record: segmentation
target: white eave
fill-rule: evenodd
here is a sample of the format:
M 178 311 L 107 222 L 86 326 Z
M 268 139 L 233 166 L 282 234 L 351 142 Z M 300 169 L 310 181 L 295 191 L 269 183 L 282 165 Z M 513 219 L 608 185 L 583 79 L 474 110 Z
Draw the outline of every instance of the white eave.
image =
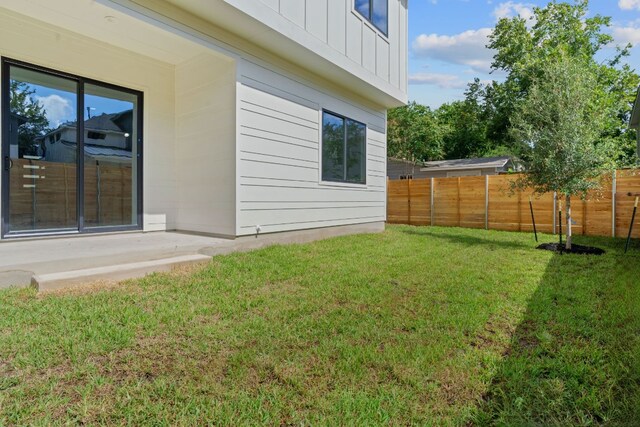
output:
M 361 67 L 350 59 L 330 49 L 322 42 L 292 23 L 281 24 L 285 19 L 268 6 L 259 1 L 242 3 L 246 0 L 215 0 L 197 2 L 192 0 L 165 0 L 170 4 L 193 15 L 240 37 L 257 46 L 339 85 L 348 90 L 388 108 L 404 105 L 408 102 L 408 95 L 388 82 Z M 146 4 L 150 0 L 110 0 L 118 3 L 131 2 Z

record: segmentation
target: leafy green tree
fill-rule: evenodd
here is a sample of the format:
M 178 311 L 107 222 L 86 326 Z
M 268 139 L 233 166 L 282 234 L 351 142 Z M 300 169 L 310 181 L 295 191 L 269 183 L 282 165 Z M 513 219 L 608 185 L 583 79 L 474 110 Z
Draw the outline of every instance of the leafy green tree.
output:
M 600 131 L 600 138 L 607 147 L 613 143 L 617 147 L 615 157 L 619 165 L 634 163 L 634 138 L 627 128 L 630 111 L 640 79 L 628 65 L 622 63 L 622 59 L 629 55 L 630 45 L 618 49 L 614 57 L 603 62 L 596 60 L 596 55 L 613 42 L 612 36 L 604 31 L 610 26 L 611 18 L 598 15 L 588 17 L 588 0 L 578 0 L 572 4 L 565 2 L 552 2 L 543 8 L 535 8 L 533 22 L 528 22 L 519 17 L 500 20 L 492 33 L 488 47 L 496 51 L 492 68 L 508 74 L 504 82 L 491 84 L 485 91 L 485 107 L 489 114 L 488 137 L 498 145 L 510 146 L 514 143 L 509 128 L 512 114 L 521 102 L 526 102 L 533 82 L 538 81 L 549 65 L 566 56 L 582 63 L 594 77 L 592 89 L 608 113 Z
M 412 101 L 406 106 L 388 110 L 388 156 L 414 161 L 422 161 L 442 159 L 444 155 L 443 144 L 444 131 L 430 108 Z
M 493 146 L 487 138 L 487 123 L 485 111 L 480 101 L 484 90 L 477 78 L 468 88 L 465 94 L 465 100 L 444 104 L 435 112 L 445 132 L 443 140 L 444 144 L 445 158 L 450 159 L 480 157 Z
M 26 83 L 15 80 L 10 80 L 10 109 L 12 114 L 19 115 L 24 122 L 18 129 L 18 145 L 20 155 L 31 155 L 36 154 L 39 142 L 39 138 L 46 134 L 49 129 L 49 124 L 44 107 L 34 99 L 35 90 L 31 89 Z
M 578 60 L 569 54 L 559 54 L 555 61 L 545 63 L 530 80 L 527 98 L 521 102 L 511 118 L 511 136 L 527 151 L 526 172 L 517 182 L 517 186 L 533 188 L 538 193 L 556 192 L 565 197 L 566 233 L 566 246 L 569 251 L 572 245 L 571 218 L 571 196 L 586 197 L 588 191 L 599 187 L 602 173 L 614 168 L 614 140 L 602 142 L 601 138 L 602 130 L 611 115 L 609 101 L 592 89 L 597 83 L 598 77 L 586 59 Z

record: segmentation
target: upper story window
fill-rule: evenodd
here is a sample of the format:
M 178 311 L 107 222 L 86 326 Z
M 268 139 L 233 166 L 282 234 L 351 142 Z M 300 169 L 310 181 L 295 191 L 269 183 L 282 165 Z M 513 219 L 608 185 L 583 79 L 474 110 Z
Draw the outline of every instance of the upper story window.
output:
M 359 13 L 381 31 L 384 35 L 388 35 L 388 0 L 355 0 L 355 10 Z
M 322 180 L 325 181 L 366 184 L 366 127 L 363 123 L 325 111 L 323 115 L 322 142 Z

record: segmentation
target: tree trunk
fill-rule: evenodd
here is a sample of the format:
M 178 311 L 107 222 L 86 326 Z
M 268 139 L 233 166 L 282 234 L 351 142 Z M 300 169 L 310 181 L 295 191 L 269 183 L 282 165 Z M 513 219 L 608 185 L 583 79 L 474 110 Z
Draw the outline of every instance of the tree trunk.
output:
M 572 247 L 572 229 L 571 206 L 571 198 L 569 194 L 567 194 L 566 197 L 566 246 L 566 250 L 570 251 Z

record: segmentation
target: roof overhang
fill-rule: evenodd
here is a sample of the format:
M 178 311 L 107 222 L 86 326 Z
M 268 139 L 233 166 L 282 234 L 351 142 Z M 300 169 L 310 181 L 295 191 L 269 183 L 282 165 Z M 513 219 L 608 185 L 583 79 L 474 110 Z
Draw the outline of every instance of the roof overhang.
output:
M 343 89 L 387 108 L 401 106 L 408 103 L 408 94 L 366 70 L 344 55 L 339 53 L 304 30 L 292 23 L 261 1 L 231 0 L 165 0 L 161 2 L 150 0 L 98 0 L 127 5 L 134 4 L 170 17 L 180 23 L 196 26 L 197 21 L 204 21 L 238 38 L 242 39 L 242 43 L 234 43 L 220 32 L 215 33 L 220 41 L 249 53 L 257 47 L 302 68 L 307 71 L 333 83 Z M 216 32 L 215 28 L 197 25 L 201 34 Z

